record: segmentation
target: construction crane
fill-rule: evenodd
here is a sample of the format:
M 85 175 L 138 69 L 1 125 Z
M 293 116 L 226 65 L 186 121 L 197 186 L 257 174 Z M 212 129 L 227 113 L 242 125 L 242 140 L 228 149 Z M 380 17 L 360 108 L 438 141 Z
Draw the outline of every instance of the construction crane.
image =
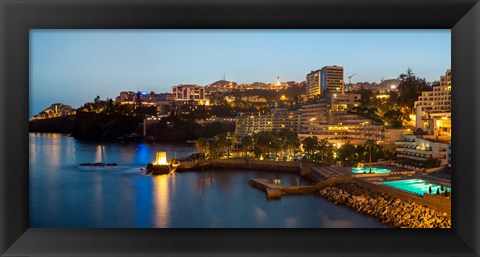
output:
M 356 75 L 358 74 L 354 74 L 352 75 L 351 75 L 347 77 L 349 80 L 349 84 L 351 84 L 351 78 L 355 76 Z

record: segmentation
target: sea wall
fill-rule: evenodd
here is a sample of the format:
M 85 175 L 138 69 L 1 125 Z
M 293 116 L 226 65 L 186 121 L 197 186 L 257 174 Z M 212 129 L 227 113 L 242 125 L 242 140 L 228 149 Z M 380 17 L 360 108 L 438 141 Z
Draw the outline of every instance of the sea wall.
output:
M 338 185 L 344 184 L 348 184 L 353 183 L 373 194 L 386 195 L 406 201 L 411 201 L 434 210 L 447 213 L 449 215 L 451 215 L 451 199 L 443 196 L 432 195 L 426 194 L 422 197 L 405 192 L 383 185 L 379 184 L 375 184 L 363 181 L 359 179 L 352 178 L 346 177 L 334 177 L 318 183 L 315 186 L 320 189 L 328 187 L 334 187 Z
M 445 212 L 434 210 L 412 201 L 403 201 L 397 198 L 386 196 L 368 194 L 356 194 L 355 184 L 345 185 L 344 183 L 343 188 L 335 187 L 326 187 L 318 191 L 319 195 L 337 205 L 343 205 L 359 213 L 374 217 L 381 222 L 395 227 L 410 228 L 451 228 L 451 216 Z
M 228 159 L 205 161 L 200 161 L 184 163 L 177 167 L 176 172 L 194 171 L 198 171 L 212 169 L 234 169 L 257 170 L 268 171 L 272 172 L 293 173 L 299 173 L 301 169 L 299 163 L 295 162 L 281 161 L 259 160 L 246 159 L 242 158 L 243 159 Z

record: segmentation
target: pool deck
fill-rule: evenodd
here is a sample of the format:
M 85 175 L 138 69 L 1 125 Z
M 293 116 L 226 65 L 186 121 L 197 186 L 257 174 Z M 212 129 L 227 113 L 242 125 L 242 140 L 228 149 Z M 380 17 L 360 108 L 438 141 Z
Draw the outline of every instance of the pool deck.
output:
M 394 166 L 387 165 L 383 164 L 372 164 L 372 168 L 379 168 L 388 169 L 392 171 L 388 173 L 353 173 L 352 170 L 353 167 L 329 167 L 325 166 L 311 165 L 312 172 L 325 178 L 338 177 L 354 177 L 367 179 L 367 181 L 377 181 L 385 179 L 383 178 L 388 178 L 388 180 L 401 179 L 417 174 L 417 172 Z

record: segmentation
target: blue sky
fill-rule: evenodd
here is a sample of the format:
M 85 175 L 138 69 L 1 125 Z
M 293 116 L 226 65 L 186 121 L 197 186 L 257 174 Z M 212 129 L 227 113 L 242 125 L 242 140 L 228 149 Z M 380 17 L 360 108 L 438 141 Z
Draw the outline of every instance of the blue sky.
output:
M 275 82 L 278 75 L 282 81 L 303 81 L 307 73 L 327 65 L 344 66 L 345 76 L 359 74 L 352 78 L 352 82 L 366 81 L 378 82 L 383 78 L 395 78 L 410 66 L 416 75 L 431 81 L 437 80 L 451 65 L 451 47 L 450 30 L 43 30 L 35 29 L 30 31 L 30 116 L 36 114 L 53 103 L 59 102 L 77 107 L 97 96 L 115 98 L 120 91 L 135 90 L 162 92 L 170 92 L 172 86 L 179 84 L 194 84 L 205 85 L 221 79 L 225 73 L 226 79 L 240 83 L 263 82 Z

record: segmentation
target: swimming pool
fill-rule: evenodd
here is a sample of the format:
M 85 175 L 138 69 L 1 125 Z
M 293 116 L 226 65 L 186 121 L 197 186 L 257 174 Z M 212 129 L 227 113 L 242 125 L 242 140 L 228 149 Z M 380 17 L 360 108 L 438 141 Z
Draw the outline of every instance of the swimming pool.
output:
M 352 168 L 352 172 L 355 173 L 370 173 L 370 168 L 368 167 L 364 167 L 366 168 Z M 378 168 L 372 167 L 372 173 L 390 173 L 391 171 L 392 170 L 382 168 Z
M 409 179 L 407 180 L 392 181 L 386 182 L 382 182 L 382 184 L 404 191 L 418 195 L 423 196 L 425 192 L 426 193 L 429 193 L 429 189 L 431 186 L 431 191 L 434 195 L 437 191 L 438 188 L 442 194 L 445 191 L 451 192 L 451 188 L 449 187 L 444 186 L 442 191 L 441 189 L 442 189 L 441 185 L 433 184 L 421 179 Z

